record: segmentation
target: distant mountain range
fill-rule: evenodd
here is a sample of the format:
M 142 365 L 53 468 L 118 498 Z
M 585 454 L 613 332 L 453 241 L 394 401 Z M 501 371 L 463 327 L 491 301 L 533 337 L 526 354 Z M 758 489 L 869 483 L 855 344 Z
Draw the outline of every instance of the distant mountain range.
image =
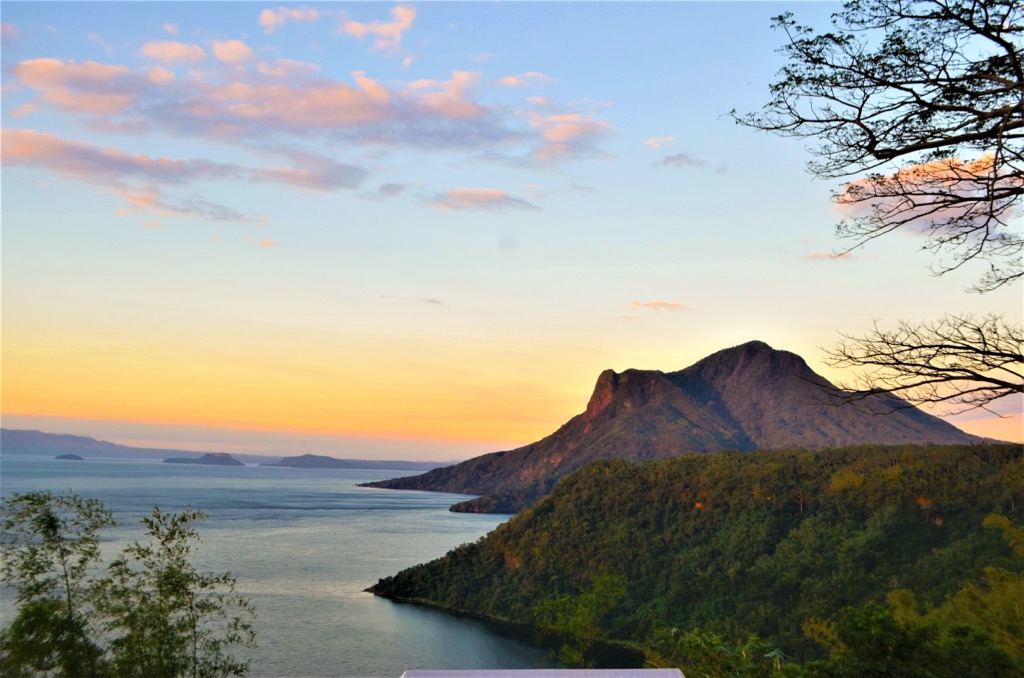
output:
M 599 376 L 586 410 L 543 439 L 515 450 L 492 453 L 419 475 L 365 484 L 372 487 L 437 491 L 485 495 L 452 507 L 453 511 L 515 513 L 548 491 L 556 480 L 594 458 L 654 459 L 729 449 L 744 451 L 790 448 L 812 449 L 867 444 L 971 444 L 988 442 L 890 396 L 874 395 L 846 405 L 836 387 L 812 370 L 800 356 L 754 341 L 713 354 L 678 372 L 628 369 L 620 374 L 608 369 Z
M 395 460 L 340 459 L 319 455 L 303 455 L 283 458 L 249 454 L 204 453 L 199 451 L 132 447 L 75 435 L 45 433 L 33 430 L 0 429 L 0 453 L 7 455 L 53 456 L 75 454 L 85 459 L 92 458 L 176 460 L 170 463 L 200 463 L 216 465 L 233 465 L 242 462 L 253 464 L 302 468 L 331 468 L 380 469 L 400 471 L 421 472 L 444 466 L 446 462 L 426 462 Z M 208 461 L 201 461 L 205 455 Z

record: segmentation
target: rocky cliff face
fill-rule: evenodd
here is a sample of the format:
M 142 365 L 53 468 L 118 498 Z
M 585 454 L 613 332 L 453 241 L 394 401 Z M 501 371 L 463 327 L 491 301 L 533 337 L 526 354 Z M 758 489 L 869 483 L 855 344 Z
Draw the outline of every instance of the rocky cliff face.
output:
M 632 369 L 619 373 L 607 369 L 600 375 L 585 411 L 542 440 L 514 450 L 489 454 L 420 475 L 368 484 L 376 487 L 469 493 L 488 495 L 456 506 L 452 510 L 503 512 L 517 511 L 547 491 L 557 479 L 593 458 L 644 460 L 727 449 L 814 448 L 875 443 L 968 444 L 982 441 L 943 421 L 889 397 L 871 397 L 852 404 L 843 404 L 834 387 L 794 353 L 775 350 L 763 342 L 755 341 L 715 353 L 682 370 L 668 373 Z

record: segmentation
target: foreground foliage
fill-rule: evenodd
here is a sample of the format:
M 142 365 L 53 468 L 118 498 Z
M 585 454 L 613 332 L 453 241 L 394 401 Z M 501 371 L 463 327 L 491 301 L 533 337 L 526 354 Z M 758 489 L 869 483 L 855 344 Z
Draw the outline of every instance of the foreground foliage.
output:
M 64 676 L 212 677 L 247 674 L 249 661 L 239 660 L 227 651 L 230 646 L 254 646 L 254 635 L 249 622 L 255 613 L 247 599 L 235 593 L 235 579 L 229 574 L 199 573 L 189 559 L 200 537 L 191 524 L 206 517 L 202 512 L 187 509 L 177 514 L 165 514 L 157 508 L 141 521 L 152 542 L 131 544 L 103 571 L 100 565 L 99 531 L 115 524 L 110 513 L 97 501 L 73 495 L 38 492 L 14 495 L 4 501 L 2 511 L 3 582 L 16 591 L 17 614 L 0 634 L 0 676 L 23 676 L 41 674 Z
M 561 481 L 548 496 L 474 544 L 463 545 L 442 558 L 380 581 L 372 590 L 385 596 L 429 602 L 446 608 L 543 626 L 552 607 L 572 618 L 572 596 L 581 597 L 609 576 L 625 585 L 613 606 L 590 618 L 600 626 L 581 637 L 565 627 L 568 646 L 584 649 L 591 638 L 621 641 L 646 650 L 649 663 L 690 667 L 696 675 L 765 675 L 806 671 L 812 675 L 897 674 L 910 661 L 906 675 L 999 675 L 1024 670 L 1024 586 L 1020 523 L 1024 509 L 1024 449 L 1019 445 L 874 446 L 812 451 L 773 451 L 693 455 L 640 464 L 608 459 L 591 463 Z

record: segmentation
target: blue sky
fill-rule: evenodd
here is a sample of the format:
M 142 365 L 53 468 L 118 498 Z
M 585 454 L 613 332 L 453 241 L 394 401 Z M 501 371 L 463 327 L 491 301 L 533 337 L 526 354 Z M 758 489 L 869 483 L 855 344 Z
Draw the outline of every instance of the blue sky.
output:
M 1003 313 L 1020 322 L 1020 289 L 1004 289 L 982 296 L 964 292 L 982 272 L 972 267 L 935 279 L 919 236 L 895 234 L 839 259 L 833 229 L 841 215 L 828 198 L 838 186 L 808 176 L 804 145 L 736 126 L 728 112 L 759 109 L 782 62 L 770 17 L 791 9 L 801 22 L 825 28 L 836 3 L 710 3 L 3 3 L 3 425 L 76 433 L 134 443 L 275 452 L 317 451 L 345 456 L 462 457 L 536 440 L 581 410 L 603 368 L 680 369 L 715 350 L 756 338 L 803 355 L 813 368 L 838 382 L 851 377 L 824 366 L 820 348 L 871 326 L 936 319 L 946 312 Z M 1020 439 L 1020 422 L 975 413 L 953 421 L 980 433 Z

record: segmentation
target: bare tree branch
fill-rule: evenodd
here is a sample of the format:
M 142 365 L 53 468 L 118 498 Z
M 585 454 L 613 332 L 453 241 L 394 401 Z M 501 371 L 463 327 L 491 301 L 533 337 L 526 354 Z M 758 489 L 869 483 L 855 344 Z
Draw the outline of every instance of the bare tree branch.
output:
M 830 366 L 863 368 L 854 385 L 839 385 L 841 399 L 846 402 L 858 401 L 875 394 L 887 394 L 897 396 L 912 405 L 943 403 L 953 405 L 957 412 L 979 408 L 985 409 L 996 400 L 1014 394 L 1024 393 L 1024 328 L 1006 323 L 1002 316 L 992 315 L 981 316 L 948 314 L 936 323 L 915 324 L 900 322 L 896 330 L 880 330 L 877 324 L 867 335 L 859 337 L 845 335 L 826 355 L 826 361 Z
M 929 237 L 925 248 L 936 253 L 935 273 L 941 275 L 974 260 L 988 265 L 974 289 L 985 293 L 1024 276 L 1024 234 L 1020 225 L 1024 200 L 1024 68 L 1021 63 L 1024 5 L 1020 0 L 848 0 L 833 18 L 834 32 L 819 34 L 795 22 L 790 13 L 775 17 L 774 26 L 786 33 L 788 43 L 779 50 L 789 58 L 770 90 L 771 98 L 759 113 L 732 116 L 741 124 L 786 136 L 817 140 L 808 170 L 822 179 L 849 179 L 832 197 L 850 215 L 837 226 L 838 234 L 853 241 L 847 252 L 896 229 L 912 229 Z

